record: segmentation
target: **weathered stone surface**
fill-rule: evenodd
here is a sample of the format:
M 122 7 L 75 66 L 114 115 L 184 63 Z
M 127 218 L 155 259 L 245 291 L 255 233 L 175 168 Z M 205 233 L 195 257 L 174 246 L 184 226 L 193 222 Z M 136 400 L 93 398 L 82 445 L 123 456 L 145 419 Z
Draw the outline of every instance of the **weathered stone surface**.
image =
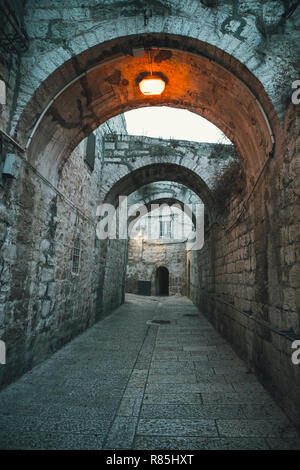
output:
M 280 165 L 282 176 L 276 177 L 277 165 L 271 165 L 263 181 L 253 194 L 247 210 L 242 215 L 236 224 L 232 223 L 241 212 L 234 207 L 241 207 L 242 199 L 235 196 L 230 200 L 228 215 L 224 214 L 220 228 L 207 232 L 204 248 L 199 252 L 191 252 L 191 297 L 212 322 L 232 343 L 241 356 L 247 359 L 250 368 L 258 371 L 265 384 L 272 390 L 277 389 L 276 394 L 291 417 L 298 422 L 299 399 L 296 395 L 299 390 L 299 368 L 291 363 L 291 339 L 287 336 L 282 336 L 281 332 L 290 332 L 298 338 L 300 333 L 299 322 L 298 270 L 299 262 L 295 256 L 297 252 L 297 242 L 295 236 L 290 237 L 289 232 L 294 233 L 294 212 L 288 209 L 296 207 L 295 202 L 286 200 L 287 187 L 282 180 L 283 173 L 292 185 L 299 184 L 299 173 L 292 170 L 293 162 L 298 159 L 295 143 L 298 132 L 295 127 L 299 118 L 297 110 L 291 111 L 292 115 L 289 134 L 290 143 L 284 147 Z M 265 193 L 270 201 L 269 205 L 264 203 Z M 276 329 L 271 335 L 270 328 Z M 287 120 L 291 118 L 288 113 Z
M 196 0 L 188 2 L 173 1 L 166 4 L 153 1 L 149 2 L 148 7 L 153 15 L 145 22 L 143 9 L 139 3 L 133 0 L 124 5 L 112 0 L 100 6 L 94 1 L 83 7 L 77 1 L 41 2 L 37 3 L 31 0 L 18 12 L 20 23 L 24 23 L 29 39 L 29 48 L 22 58 L 23 73 L 21 77 L 19 103 L 14 116 L 14 124 L 33 94 L 32 83 L 37 89 L 45 77 L 53 72 L 66 61 L 86 50 L 105 41 L 124 36 L 130 31 L 131 35 L 141 35 L 149 31 L 196 38 L 203 42 L 207 41 L 233 56 L 256 75 L 270 96 L 277 109 L 282 112 L 284 101 L 289 92 L 285 89 L 283 77 L 289 77 L 291 83 L 294 78 L 298 55 L 297 40 L 297 11 L 290 15 L 280 1 L 268 1 L 263 6 L 258 2 L 240 2 L 237 7 L 234 2 L 211 8 Z M 158 53 L 154 63 L 161 65 L 168 58 L 165 54 Z M 10 78 L 13 85 L 19 72 L 17 63 Z M 74 73 L 74 66 L 70 64 L 69 69 Z M 77 65 L 83 68 L 84 62 Z M 289 56 L 284 52 L 289 49 Z M 169 19 L 166 25 L 166 15 Z
M 96 132 L 97 140 L 95 167 L 92 173 L 85 162 L 85 142 L 82 142 L 62 169 L 57 188 L 65 197 L 53 197 L 56 193 L 45 184 L 43 194 L 39 192 L 43 183 L 39 177 L 31 173 L 30 182 L 37 192 L 35 210 L 30 206 L 26 209 L 26 198 L 20 206 L 12 201 L 8 203 L 7 212 L 2 218 L 5 229 L 2 233 L 4 242 L 1 247 L 1 260 L 2 266 L 0 303 L 3 313 L 1 336 L 5 339 L 8 348 L 7 359 L 9 374 L 2 367 L 0 371 L 0 385 L 5 384 L 64 344 L 94 322 L 96 317 L 99 318 L 121 304 L 124 280 L 126 245 L 115 244 L 105 259 L 105 252 L 95 241 L 95 225 L 90 221 L 95 219 L 102 168 L 102 137 L 105 132 L 110 131 L 126 132 L 123 115 L 105 125 Z M 72 253 L 74 237 L 79 232 L 81 239 L 80 268 L 78 275 L 72 274 Z M 20 332 L 16 334 L 10 319 L 10 314 L 21 321 Z M 21 220 L 20 232 L 16 234 L 13 219 Z M 26 341 L 28 346 L 25 362 L 24 346 Z M 105 273 L 106 284 L 100 284 Z M 27 222 L 32 216 L 31 227 L 27 226 Z M 112 288 L 112 275 L 116 288 Z M 120 277 L 116 276 L 116 271 L 120 273 Z M 87 199 L 81 198 L 84 193 Z

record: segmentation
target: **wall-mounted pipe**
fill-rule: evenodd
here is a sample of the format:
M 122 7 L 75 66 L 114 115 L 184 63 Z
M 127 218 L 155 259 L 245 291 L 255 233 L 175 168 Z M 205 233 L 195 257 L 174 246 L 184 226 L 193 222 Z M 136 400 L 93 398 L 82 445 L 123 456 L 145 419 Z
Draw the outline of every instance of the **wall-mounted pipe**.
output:
M 22 153 L 25 153 L 25 149 L 21 147 L 22 146 L 18 143 L 10 136 L 3 130 L 0 127 L 0 134 L 3 135 L 6 140 L 7 140 Z

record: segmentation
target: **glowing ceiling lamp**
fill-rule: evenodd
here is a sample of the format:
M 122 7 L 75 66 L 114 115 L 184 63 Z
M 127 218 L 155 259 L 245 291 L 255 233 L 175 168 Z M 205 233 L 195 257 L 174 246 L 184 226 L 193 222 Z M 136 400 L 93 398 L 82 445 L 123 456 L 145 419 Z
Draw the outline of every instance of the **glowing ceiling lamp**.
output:
M 164 91 L 165 87 L 165 83 L 163 79 L 157 77 L 157 78 L 152 76 L 151 78 L 146 78 L 140 81 L 139 84 L 140 91 L 145 95 L 159 95 Z
M 150 74 L 149 74 L 139 82 L 139 86 L 140 90 L 143 94 L 147 96 L 154 95 L 159 95 L 164 91 L 166 82 L 160 77 L 156 75 L 156 72 L 153 76 L 152 69 L 152 60 L 151 49 L 148 49 L 148 56 L 150 67 Z

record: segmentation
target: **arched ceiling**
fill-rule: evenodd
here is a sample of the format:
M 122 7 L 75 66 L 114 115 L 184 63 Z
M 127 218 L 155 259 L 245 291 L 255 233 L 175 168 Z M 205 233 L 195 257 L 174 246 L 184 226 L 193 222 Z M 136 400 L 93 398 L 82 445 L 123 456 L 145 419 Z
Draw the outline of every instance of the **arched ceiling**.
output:
M 150 211 L 153 204 L 160 204 L 158 205 L 166 204 L 170 206 L 174 204 L 178 205 L 182 210 L 186 209 L 187 215 L 190 217 L 194 224 L 196 223 L 195 216 L 195 205 L 203 203 L 197 194 L 187 187 L 178 183 L 166 181 L 156 181 L 158 182 L 148 184 L 143 186 L 128 196 L 128 205 L 137 207 L 144 206 L 146 207 L 148 212 Z M 133 215 L 129 220 L 129 223 L 134 217 Z
M 39 164 L 53 176 L 61 163 L 84 137 L 106 120 L 128 110 L 145 106 L 162 105 L 188 109 L 206 118 L 218 126 L 235 145 L 248 176 L 255 176 L 273 148 L 271 133 L 278 130 L 278 123 L 272 106 L 259 83 L 252 75 L 241 67 L 238 76 L 238 62 L 231 57 L 221 53 L 215 48 L 209 48 L 211 54 L 215 54 L 214 60 L 197 54 L 176 49 L 160 47 L 154 43 L 169 43 L 170 38 L 152 35 L 138 39 L 155 45 L 153 59 L 153 72 L 159 72 L 167 78 L 167 84 L 162 96 L 151 97 L 142 95 L 137 85 L 137 78 L 141 73 L 149 71 L 148 55 L 142 51 L 142 56 L 123 55 L 100 65 L 84 75 L 61 92 L 48 108 L 32 136 L 28 150 L 28 157 L 31 162 Z M 41 110 L 40 96 L 36 96 L 26 109 L 19 124 L 18 132 L 24 135 L 32 126 L 35 118 Z M 94 56 L 95 51 L 89 51 L 76 58 L 79 70 L 86 66 L 90 55 Z M 59 76 L 57 72 L 47 80 L 47 86 L 57 86 L 56 80 Z M 128 47 L 129 38 L 124 38 L 123 45 Z M 253 94 L 259 94 L 260 104 Z M 186 38 L 187 46 L 191 46 Z M 66 72 L 69 65 L 65 64 Z M 226 69 L 224 62 L 228 62 Z M 217 61 L 222 61 L 222 66 Z M 262 109 L 262 105 L 268 116 Z
M 210 190 L 201 177 L 186 167 L 175 164 L 165 163 L 167 164 L 158 164 L 148 165 L 135 170 L 125 176 L 115 183 L 106 194 L 104 199 L 104 203 L 113 204 L 116 208 L 119 203 L 119 195 L 128 196 L 140 189 L 142 187 L 151 183 L 164 181 L 180 183 L 183 186 L 185 186 L 195 193 L 201 200 L 206 207 L 211 220 L 213 220 L 215 215 L 215 202 Z
M 156 182 L 144 185 L 134 192 L 128 197 L 128 204 L 148 204 L 155 199 L 176 199 L 180 201 L 184 204 L 194 204 L 201 203 L 201 200 L 197 194 L 187 187 L 179 183 L 172 182 L 166 181 L 156 181 Z
M 167 198 L 155 199 L 155 196 L 152 200 L 145 204 L 141 203 L 140 206 L 137 202 L 135 206 L 136 210 L 135 214 L 140 213 L 140 209 L 141 211 L 144 206 L 149 214 L 153 210 L 159 207 L 165 206 L 169 206 L 170 207 L 175 205 L 183 211 L 191 220 L 195 227 L 196 223 L 196 216 L 195 212 L 192 207 L 186 207 L 184 202 L 177 198 Z M 130 215 L 128 218 L 128 224 L 132 222 L 136 217 L 136 215 Z

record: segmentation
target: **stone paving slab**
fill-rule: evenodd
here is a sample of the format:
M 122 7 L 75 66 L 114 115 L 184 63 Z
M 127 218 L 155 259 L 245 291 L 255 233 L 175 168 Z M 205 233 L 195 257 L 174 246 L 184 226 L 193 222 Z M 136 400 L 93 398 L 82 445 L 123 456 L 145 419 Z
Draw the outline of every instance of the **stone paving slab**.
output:
M 234 372 L 227 373 L 223 375 L 219 374 L 218 377 L 224 377 L 225 381 L 232 384 L 239 383 L 256 383 L 257 379 L 256 378 L 253 374 L 249 374 L 246 372 L 241 371 L 237 370 L 236 373 Z
M 298 438 L 267 438 L 266 440 L 269 446 L 272 450 L 300 450 L 300 443 Z
M 297 431 L 287 418 L 284 419 L 271 417 L 273 418 L 261 419 L 221 420 L 217 420 L 217 425 L 220 436 L 233 437 L 271 437 L 294 438 L 298 436 Z
M 197 382 L 196 375 L 197 374 L 178 374 L 178 375 L 151 373 L 148 378 L 148 384 L 190 384 L 195 383 Z
M 210 420 L 218 419 L 245 418 L 242 405 L 233 405 L 229 406 L 223 405 L 202 405 L 198 404 L 179 404 L 173 405 L 167 404 L 153 405 L 143 404 L 140 415 L 143 418 L 164 418 L 171 419 L 175 417 L 179 419 L 212 419 Z
M 259 404 L 248 403 L 243 405 L 243 410 L 245 417 L 252 419 L 272 418 L 277 417 L 282 419 L 282 421 L 286 417 L 283 411 L 274 403 L 269 399 L 267 403 Z
M 153 359 L 151 363 L 151 371 L 157 369 L 165 369 L 166 373 L 170 370 L 178 371 L 182 372 L 186 370 L 190 370 L 190 369 L 194 371 L 195 367 L 195 366 L 192 360 L 188 361 L 183 361 L 179 362 L 177 361 L 159 360 L 155 360 Z M 170 373 L 173 374 L 173 372 Z
M 200 372 L 196 371 L 196 378 L 198 383 L 224 384 L 228 383 L 225 376 L 206 373 L 202 370 Z
M 214 419 L 181 419 L 177 418 L 175 419 L 147 419 L 141 418 L 138 423 L 137 434 L 140 435 L 148 435 L 171 436 L 208 436 L 213 437 L 219 435 Z
M 201 393 L 201 397 L 204 403 L 227 404 L 238 403 L 242 403 L 246 404 L 250 402 L 257 404 L 264 404 L 268 403 L 273 402 L 270 396 L 265 392 L 253 394 L 245 392 L 240 393 L 236 392 L 223 393 L 217 392 L 212 393 L 204 392 L 206 393 Z
M 19 380 L 0 392 L 0 449 L 151 449 L 165 450 L 236 449 L 300 449 L 300 438 L 298 432 L 253 374 L 248 373 L 247 366 L 235 354 L 231 347 L 186 298 L 176 297 L 157 298 L 128 295 L 125 304 L 68 344 L 46 361 L 38 365 Z M 149 320 L 169 319 L 171 323 L 167 325 L 150 325 Z M 187 317 L 187 313 L 195 316 Z
M 127 416 L 132 417 L 139 416 L 142 400 L 142 396 L 137 398 L 128 397 L 124 396 L 121 402 L 120 406 L 118 410 L 118 416 L 126 417 Z
M 213 383 L 205 382 L 201 382 L 203 383 L 197 382 L 199 383 L 189 384 L 148 384 L 146 387 L 146 393 L 156 393 L 161 394 L 181 392 L 188 393 L 188 392 L 195 393 L 204 393 L 225 392 L 223 393 L 234 391 L 232 385 L 227 383 L 219 383 L 215 382 Z
M 0 435 L 1 449 L 10 450 L 15 450 L 16 448 L 19 450 L 101 450 L 105 438 L 105 434 L 102 435 L 86 434 L 62 433 L 58 432 L 53 433 L 49 432 L 45 433 L 33 431 L 22 433 L 4 431 L 0 430 Z
M 217 438 L 213 437 L 205 438 L 183 437 L 173 437 L 141 436 L 137 435 L 134 445 L 134 449 L 145 450 L 161 450 L 159 449 L 170 450 L 178 449 L 185 450 L 264 450 L 268 450 L 270 447 L 265 439 L 257 438 Z M 287 441 L 285 446 L 292 446 L 297 444 L 293 441 Z
M 28 416 L 6 415 L 1 417 L 1 430 L 18 433 L 35 431 L 44 433 L 49 432 L 53 433 L 58 432 L 68 433 L 93 434 L 102 435 L 108 432 L 113 417 L 112 415 L 104 417 L 100 416 L 92 420 L 80 416 L 73 417 L 68 415 L 63 417 L 53 416 L 46 418 L 42 416 Z
M 144 399 L 143 403 L 147 405 L 148 404 L 188 404 L 186 405 L 197 403 L 202 403 L 202 399 L 200 393 L 180 393 L 158 394 L 148 394 L 148 393 L 144 395 Z
M 113 425 L 104 444 L 103 449 L 131 449 L 134 438 L 138 419 L 137 417 L 123 417 L 117 416 L 114 421 Z

